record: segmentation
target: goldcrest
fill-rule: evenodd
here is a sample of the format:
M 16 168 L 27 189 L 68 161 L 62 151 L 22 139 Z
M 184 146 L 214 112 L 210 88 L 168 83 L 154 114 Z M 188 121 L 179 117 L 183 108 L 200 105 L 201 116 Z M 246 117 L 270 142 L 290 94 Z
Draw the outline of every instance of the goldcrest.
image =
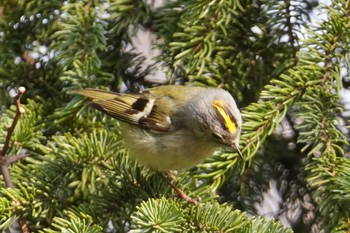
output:
M 219 148 L 224 146 L 233 148 L 242 158 L 239 148 L 239 141 L 242 121 L 240 112 L 232 96 L 225 89 L 170 85 L 151 88 L 136 94 L 122 93 L 116 93 L 93 89 L 76 90 L 72 92 L 87 97 L 89 105 L 123 122 L 122 127 L 122 132 L 131 156 L 141 164 L 157 171 L 179 170 L 192 167 L 200 163 Z

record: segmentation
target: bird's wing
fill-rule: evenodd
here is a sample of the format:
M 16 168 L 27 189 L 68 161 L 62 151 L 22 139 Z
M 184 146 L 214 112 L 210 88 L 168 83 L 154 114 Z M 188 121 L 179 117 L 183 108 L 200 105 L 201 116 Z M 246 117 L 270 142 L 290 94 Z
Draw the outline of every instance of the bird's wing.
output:
M 173 108 L 174 102 L 172 98 L 167 98 L 165 95 L 159 98 L 148 91 L 142 92 L 138 94 L 134 94 L 116 93 L 93 89 L 85 89 L 81 90 L 75 90 L 70 92 L 87 97 L 89 106 L 104 112 L 113 117 L 122 121 L 140 126 L 142 128 L 150 130 L 156 133 L 161 133 L 170 131 L 174 129 L 169 115 Z M 167 105 L 167 108 L 160 108 L 158 104 Z

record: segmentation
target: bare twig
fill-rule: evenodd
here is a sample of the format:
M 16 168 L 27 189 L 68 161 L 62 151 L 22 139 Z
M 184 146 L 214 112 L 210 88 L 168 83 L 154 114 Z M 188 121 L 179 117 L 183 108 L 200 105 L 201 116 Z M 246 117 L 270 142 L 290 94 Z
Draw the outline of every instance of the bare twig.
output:
M 20 153 L 22 154 L 10 156 L 6 158 L 6 161 L 5 161 L 7 165 L 11 164 L 19 160 L 21 160 L 29 156 L 29 154 L 25 153 Z
M 19 220 L 19 223 L 21 227 L 22 233 L 30 233 L 29 229 L 24 219 L 23 218 Z
M 1 151 L 0 154 L 0 156 L 5 157 L 7 151 L 9 147 L 11 137 L 12 137 L 15 127 L 20 117 L 23 112 L 23 108 L 21 106 L 20 99 L 25 90 L 24 88 L 20 89 L 19 90 L 19 94 L 16 101 L 16 105 L 17 109 L 16 110 L 16 114 L 13 121 L 11 126 L 8 128 L 7 133 L 7 134 L 4 146 Z
M 24 110 L 21 106 L 20 98 L 25 91 L 25 87 L 19 87 L 19 95 L 17 96 L 16 105 L 16 113 L 12 123 L 10 127 L 8 128 L 6 137 L 5 142 L 3 147 L 0 151 L 0 167 L 1 173 L 4 179 L 6 186 L 10 188 L 14 188 L 14 185 L 12 181 L 8 167 L 9 164 L 19 160 L 27 156 L 26 154 L 22 154 L 14 156 L 8 157 L 6 157 L 6 154 L 10 146 L 10 141 L 13 134 L 15 128 L 21 115 L 24 111 Z M 27 224 L 26 223 L 24 218 L 20 218 L 18 222 L 21 227 L 22 232 L 24 233 L 28 233 L 30 232 Z
M 14 185 L 10 176 L 9 170 L 7 166 L 6 161 L 5 163 L 0 165 L 0 169 L 5 182 L 6 186 L 10 188 L 14 188 Z

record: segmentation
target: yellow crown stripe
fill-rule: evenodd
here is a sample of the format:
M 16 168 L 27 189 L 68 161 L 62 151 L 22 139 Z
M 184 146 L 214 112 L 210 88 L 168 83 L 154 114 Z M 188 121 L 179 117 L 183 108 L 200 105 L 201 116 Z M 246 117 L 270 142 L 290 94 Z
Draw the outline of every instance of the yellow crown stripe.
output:
M 220 100 L 215 100 L 213 103 L 213 105 L 218 112 L 220 114 L 224 121 L 224 123 L 227 129 L 230 133 L 234 133 L 237 129 L 236 124 L 231 118 L 229 114 L 226 112 L 224 108 L 225 104 Z

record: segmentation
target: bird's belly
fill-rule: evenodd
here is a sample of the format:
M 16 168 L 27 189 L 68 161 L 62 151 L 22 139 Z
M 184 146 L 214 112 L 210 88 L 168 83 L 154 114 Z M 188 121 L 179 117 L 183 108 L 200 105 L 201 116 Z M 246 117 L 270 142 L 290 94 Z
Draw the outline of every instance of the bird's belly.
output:
M 142 165 L 158 171 L 179 170 L 192 167 L 200 163 L 215 151 L 217 145 L 213 142 L 205 138 L 196 138 L 191 134 L 184 130 L 180 130 L 166 134 L 153 134 L 141 129 L 132 128 L 125 130 L 123 132 L 130 155 L 138 161 Z M 140 131 L 135 134 L 134 130 Z

